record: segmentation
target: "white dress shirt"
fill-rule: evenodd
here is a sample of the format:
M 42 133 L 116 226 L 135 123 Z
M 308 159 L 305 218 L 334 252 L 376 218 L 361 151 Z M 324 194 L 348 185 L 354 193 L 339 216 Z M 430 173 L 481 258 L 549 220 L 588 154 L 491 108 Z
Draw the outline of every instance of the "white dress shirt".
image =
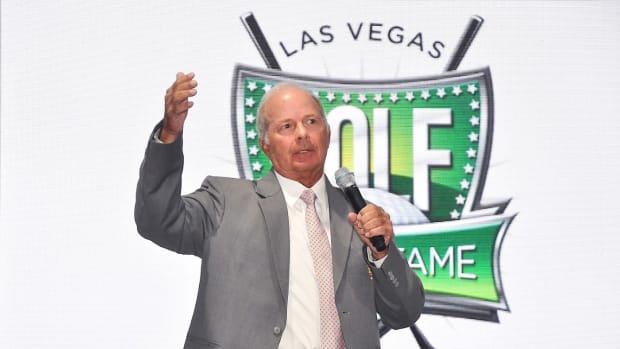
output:
M 284 349 L 319 349 L 321 345 L 319 292 L 314 273 L 313 260 L 309 249 L 305 218 L 306 204 L 300 199 L 300 195 L 307 188 L 298 182 L 286 178 L 275 172 L 282 189 L 287 207 L 289 222 L 290 250 L 289 283 L 286 326 L 283 332 L 279 348 Z M 311 188 L 317 197 L 315 203 L 315 209 L 331 244 L 329 212 L 325 177 L 322 178 Z

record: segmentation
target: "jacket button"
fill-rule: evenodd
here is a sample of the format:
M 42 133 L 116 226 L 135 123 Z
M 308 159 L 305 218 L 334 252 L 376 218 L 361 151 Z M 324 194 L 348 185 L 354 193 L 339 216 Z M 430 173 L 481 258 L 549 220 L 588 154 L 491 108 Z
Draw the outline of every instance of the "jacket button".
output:
M 273 329 L 274 336 L 275 335 L 277 336 L 280 335 L 282 331 L 280 327 L 276 326 Z

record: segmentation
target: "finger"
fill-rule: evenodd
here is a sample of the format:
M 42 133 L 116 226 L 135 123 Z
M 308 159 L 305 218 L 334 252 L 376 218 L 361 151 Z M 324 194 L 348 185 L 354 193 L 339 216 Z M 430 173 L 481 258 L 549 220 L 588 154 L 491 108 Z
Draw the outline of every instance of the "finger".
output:
M 373 255 L 377 257 L 375 258 L 381 258 L 385 255 L 386 251 L 381 252 L 377 251 L 376 246 L 375 248 L 371 241 L 369 237 L 365 236 L 363 229 L 358 229 L 356 228 L 355 230 L 359 238 L 362 242 L 364 244 L 369 247 Z M 384 237 L 386 245 L 389 245 L 391 238 L 389 237 Z
M 179 90 L 184 90 L 194 88 L 198 85 L 198 82 L 196 80 L 190 79 L 192 80 L 187 80 L 181 81 L 176 84 L 176 89 Z
M 173 83 L 170 87 L 170 90 L 174 91 L 180 88 L 179 87 L 179 86 L 193 80 L 194 76 L 194 74 L 193 73 L 185 74 L 181 72 L 177 72 L 175 80 Z
M 187 103 L 189 97 L 192 97 L 196 94 L 190 90 L 191 91 L 179 92 L 178 92 L 173 95 L 167 97 L 166 100 L 166 105 L 169 106 L 174 106 L 174 105 Z
M 181 82 L 189 80 L 192 80 L 195 76 L 196 75 L 192 72 L 190 72 L 186 74 L 182 72 L 177 72 L 176 75 L 176 80 L 177 82 Z
M 166 94 L 175 93 L 176 91 L 194 89 L 197 85 L 197 81 L 194 80 L 194 73 L 185 74 L 181 73 L 177 73 L 176 79 L 172 85 L 166 90 Z
M 175 107 L 176 105 L 185 104 L 189 101 L 189 97 L 192 97 L 196 95 L 196 91 L 194 90 L 188 90 L 186 91 L 179 91 L 172 94 L 168 95 L 165 97 L 165 101 L 167 108 L 170 107 Z
M 387 218 L 383 215 L 379 215 L 371 218 L 362 217 L 361 221 L 365 229 L 371 229 L 377 226 L 379 226 L 387 224 L 388 222 Z
M 378 228 L 378 229 L 370 231 L 366 231 L 364 235 L 365 237 L 369 239 L 374 237 L 379 236 L 383 237 L 386 241 L 386 245 L 389 240 L 391 240 L 393 235 L 392 231 L 384 228 Z
M 374 217 L 370 219 L 365 221 L 363 219 L 363 224 L 365 229 L 367 230 L 371 230 L 377 227 L 386 227 L 390 228 L 392 227 L 392 223 L 388 214 L 383 213 L 383 214 Z
M 172 100 L 175 101 L 182 101 L 187 99 L 187 98 L 195 96 L 197 92 L 197 90 L 193 89 L 189 89 L 191 90 L 185 90 L 177 91 L 172 94 Z
M 356 232 L 357 235 L 362 236 L 364 234 L 362 226 L 361 221 L 359 221 L 358 217 L 359 216 L 354 213 L 349 213 L 347 217 L 347 218 L 353 227 Z
M 351 212 L 351 213 L 348 214 L 347 218 L 350 223 L 355 226 L 355 224 L 357 220 L 357 216 L 356 214 Z
M 372 220 L 368 222 L 364 223 L 363 228 L 364 228 L 365 236 L 369 237 L 378 236 L 389 236 L 393 235 L 393 227 L 390 220 L 388 215 L 383 215 Z
M 375 206 L 370 208 L 366 212 L 365 210 L 363 215 L 360 211 L 360 218 L 365 225 L 372 222 L 374 224 L 380 224 L 391 223 L 390 216 L 380 207 Z
M 197 90 L 196 91 L 197 82 L 194 80 L 187 82 L 172 86 L 166 90 L 166 95 L 174 95 L 180 92 L 193 91 L 194 91 L 194 95 Z
M 380 208 L 371 204 L 369 204 L 360 211 L 359 216 L 360 214 L 360 219 L 366 222 L 375 218 L 378 217 L 382 216 L 383 212 L 384 211 Z

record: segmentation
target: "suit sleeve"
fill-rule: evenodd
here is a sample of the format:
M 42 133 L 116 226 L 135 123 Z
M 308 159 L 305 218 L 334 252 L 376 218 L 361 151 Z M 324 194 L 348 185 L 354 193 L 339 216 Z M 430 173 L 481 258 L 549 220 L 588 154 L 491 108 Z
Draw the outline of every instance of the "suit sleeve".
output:
M 216 191 L 208 191 L 204 184 L 198 191 L 186 196 L 181 195 L 181 180 L 183 168 L 182 136 L 178 137 L 174 143 L 168 144 L 163 144 L 156 142 L 153 136 L 160 128 L 161 122 L 155 129 L 151 135 L 140 170 L 137 188 L 134 216 L 139 234 L 161 246 L 179 253 L 201 256 L 206 234 L 215 229 L 223 208 L 223 196 L 219 196 Z
M 374 275 L 375 283 L 375 301 L 377 310 L 385 324 L 394 329 L 398 329 L 412 326 L 420 316 L 425 300 L 424 290 L 421 282 L 419 278 L 410 268 L 404 256 L 392 241 L 389 247 L 389 252 L 387 257 L 383 262 L 380 268 L 376 268 L 373 263 L 369 263 Z

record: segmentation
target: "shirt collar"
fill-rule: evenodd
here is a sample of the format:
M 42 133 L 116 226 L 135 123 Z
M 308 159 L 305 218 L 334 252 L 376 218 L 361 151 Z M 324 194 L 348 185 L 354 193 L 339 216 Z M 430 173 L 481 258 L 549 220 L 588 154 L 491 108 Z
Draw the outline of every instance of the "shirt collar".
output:
M 274 170 L 275 175 L 279 182 L 283 192 L 287 205 L 292 206 L 299 200 L 303 191 L 307 189 L 304 185 L 294 180 L 284 177 Z M 325 176 L 321 176 L 321 178 L 311 187 L 317 198 L 318 203 L 322 206 L 327 207 L 327 197 Z

